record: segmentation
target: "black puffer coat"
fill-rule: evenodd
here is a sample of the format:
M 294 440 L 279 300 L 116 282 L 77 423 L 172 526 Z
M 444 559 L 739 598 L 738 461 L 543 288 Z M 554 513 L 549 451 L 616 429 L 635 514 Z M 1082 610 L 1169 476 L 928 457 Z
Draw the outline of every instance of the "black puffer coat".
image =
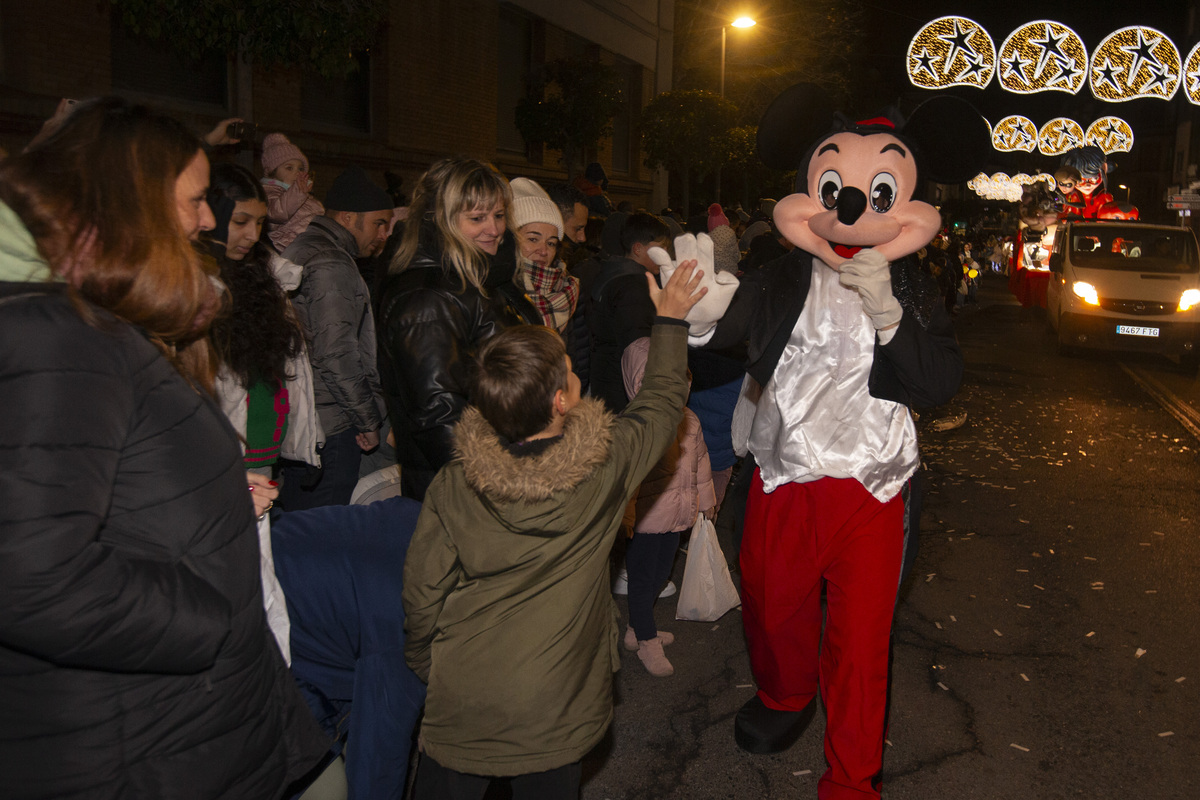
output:
M 381 383 L 395 434 L 397 459 L 405 485 L 405 494 L 420 501 L 434 473 L 450 460 L 454 451 L 452 430 L 468 403 L 468 384 L 472 360 L 477 346 L 516 320 L 508 317 L 501 304 L 468 285 L 465 289 L 443 272 L 441 252 L 426 244 L 424 237 L 415 257 L 404 270 L 387 276 L 381 290 L 378 321 Z
M 255 520 L 237 439 L 216 404 L 190 387 L 137 330 L 98 311 L 102 326 L 88 326 L 61 293 L 40 283 L 0 283 L 0 611 L 0 760 L 5 798 L 274 798 L 319 763 L 327 745 L 294 685 L 265 621 Z

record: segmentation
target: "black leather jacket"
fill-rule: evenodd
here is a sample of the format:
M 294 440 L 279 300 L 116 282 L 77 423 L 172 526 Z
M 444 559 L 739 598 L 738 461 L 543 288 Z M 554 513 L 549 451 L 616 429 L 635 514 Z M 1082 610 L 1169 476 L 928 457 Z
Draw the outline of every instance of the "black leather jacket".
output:
M 396 440 L 397 461 L 403 468 L 427 472 L 435 471 L 451 459 L 453 451 L 452 429 L 468 402 L 468 383 L 472 359 L 478 345 L 515 321 L 508 318 L 502 307 L 469 285 L 464 289 L 443 270 L 441 252 L 423 242 L 413 260 L 404 270 L 387 276 L 381 287 L 378 322 L 381 382 Z

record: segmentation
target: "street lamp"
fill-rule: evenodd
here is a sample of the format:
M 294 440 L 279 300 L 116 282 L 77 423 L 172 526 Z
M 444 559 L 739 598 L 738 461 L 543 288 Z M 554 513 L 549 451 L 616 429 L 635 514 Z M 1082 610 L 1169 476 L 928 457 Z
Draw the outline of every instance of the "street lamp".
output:
M 757 24 L 754 19 L 743 16 L 734 20 L 727 25 L 721 25 L 720 85 L 720 95 L 723 99 L 725 95 L 725 72 L 726 50 L 726 30 L 730 25 L 737 28 L 750 28 Z M 715 183 L 716 202 L 720 202 L 721 188 L 721 168 L 719 165 L 716 170 Z
M 1128 186 L 1124 184 L 1119 184 L 1118 188 L 1126 190 L 1126 202 L 1129 203 L 1130 201 L 1130 190 Z
M 739 17 L 727 25 L 722 25 L 721 30 L 721 47 L 720 70 L 720 96 L 724 98 L 725 90 L 725 65 L 726 43 L 726 30 L 729 25 L 738 28 L 748 28 L 756 25 L 756 21 L 748 17 Z

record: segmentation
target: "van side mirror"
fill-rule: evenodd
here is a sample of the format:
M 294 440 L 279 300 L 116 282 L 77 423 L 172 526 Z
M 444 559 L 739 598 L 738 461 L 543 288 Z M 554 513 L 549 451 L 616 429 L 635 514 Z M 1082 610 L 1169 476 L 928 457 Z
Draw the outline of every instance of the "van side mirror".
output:
M 1063 269 L 1063 254 L 1059 251 L 1056 250 L 1051 252 L 1048 262 L 1049 267 L 1052 272 L 1061 273 Z

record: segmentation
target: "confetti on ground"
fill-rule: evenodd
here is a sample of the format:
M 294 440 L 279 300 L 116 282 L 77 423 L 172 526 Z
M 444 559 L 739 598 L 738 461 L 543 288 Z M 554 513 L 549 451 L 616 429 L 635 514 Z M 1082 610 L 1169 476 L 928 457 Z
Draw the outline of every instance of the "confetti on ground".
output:
M 1021 523 L 1025 524 L 1029 524 L 1029 520 L 1021 519 L 1019 517 L 1018 521 Z
M 1157 734 L 1158 737 L 1168 737 L 1173 735 L 1173 731 L 1167 731 Z
M 936 575 L 936 573 L 931 573 L 926 576 L 926 581 L 927 583 L 932 581 L 932 580 Z
M 1024 681 L 1029 682 L 1030 680 L 1025 673 L 1020 673 L 1020 676 Z
M 1030 571 L 1027 569 L 1018 569 L 1015 571 L 1022 573 L 1027 573 Z
M 1097 561 L 1097 559 L 1093 557 L 1087 556 L 1084 557 L 1084 560 L 1095 561 Z
M 1181 683 L 1185 681 L 1187 677 L 1183 676 L 1185 677 L 1180 677 L 1176 679 L 1175 683 Z
M 1153 535 L 1161 536 L 1165 536 L 1165 533 L 1158 531 L 1152 531 Z
M 1158 590 L 1151 589 L 1150 590 L 1146 590 L 1145 593 L 1150 594 L 1156 594 Z
M 949 689 L 945 684 L 941 682 L 937 682 L 937 686 L 943 690 L 944 691 L 949 691 Z
M 1034 588 L 1044 591 L 1045 590 L 1044 587 L 1040 586 L 1041 585 L 1034 584 Z
M 1032 607 L 1029 605 L 1017 603 L 1017 607 L 1028 609 Z
M 889 740 L 891 739 L 885 739 L 885 744 L 890 747 L 893 746 L 891 741 Z
M 951 622 L 957 622 L 957 620 L 955 616 L 951 614 L 949 618 Z
M 717 625 L 715 625 L 709 630 L 714 631 L 715 631 L 720 627 L 718 623 Z
M 1150 547 L 1152 543 L 1148 542 L 1140 542 L 1139 545 L 1141 546 Z
M 1148 650 L 1138 647 L 1135 652 L 1135 658 L 1139 658 L 1143 656 Z
M 1040 558 L 1041 556 L 1041 554 L 1033 551 L 1032 556 L 1036 558 Z
M 935 625 L 939 630 L 943 629 L 943 627 L 940 622 L 935 621 Z
M 1002 638 L 1003 634 L 997 629 L 993 629 L 994 632 L 997 636 L 1001 636 Z
M 1029 752 L 1029 748 L 1020 745 L 1015 743 L 1011 743 L 1010 747 L 1017 749 L 1023 752 Z
M 803 770 L 793 771 L 793 776 L 802 776 L 811 774 L 812 771 L 808 769 Z
M 1048 552 L 1053 555 L 1056 552 L 1052 549 L 1049 549 Z
M 1094 636 L 1095 635 L 1095 631 L 1091 631 L 1085 635 L 1087 636 L 1085 637 L 1089 638 Z

